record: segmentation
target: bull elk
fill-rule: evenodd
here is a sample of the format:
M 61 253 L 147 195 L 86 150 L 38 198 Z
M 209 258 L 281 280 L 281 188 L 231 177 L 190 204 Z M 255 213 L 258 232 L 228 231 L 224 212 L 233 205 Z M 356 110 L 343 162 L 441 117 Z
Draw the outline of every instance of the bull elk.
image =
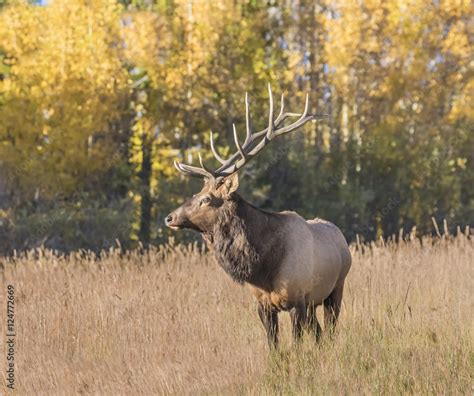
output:
M 245 96 L 246 114 L 246 139 L 240 144 L 234 124 L 233 134 L 237 151 L 226 160 L 219 155 L 215 147 L 212 132 L 210 138 L 211 151 L 221 166 L 215 170 L 208 169 L 199 154 L 200 167 L 175 162 L 176 169 L 186 175 L 204 178 L 204 185 L 201 191 L 167 216 L 166 225 L 173 229 L 191 229 L 200 232 L 218 263 L 237 283 L 247 283 L 257 300 L 259 316 L 266 331 L 270 346 L 276 346 L 278 341 L 278 312 L 290 310 L 293 338 L 297 341 L 301 336 L 304 328 L 309 328 L 318 340 L 322 331 L 316 316 L 316 307 L 323 304 L 325 325 L 330 329 L 335 326 L 340 311 L 345 279 L 351 266 L 351 256 L 345 239 L 340 230 L 330 222 L 319 219 L 306 220 L 294 212 L 286 211 L 275 213 L 256 208 L 242 199 L 236 191 L 239 185 L 237 171 L 260 152 L 265 146 L 279 136 L 289 133 L 320 116 L 308 113 L 308 94 L 303 114 L 285 112 L 283 95 L 281 99 L 281 109 L 275 120 L 272 93 L 269 85 L 269 115 L 267 128 L 257 133 L 252 133 L 249 111 L 248 95 Z M 298 117 L 296 121 L 285 126 L 287 119 Z

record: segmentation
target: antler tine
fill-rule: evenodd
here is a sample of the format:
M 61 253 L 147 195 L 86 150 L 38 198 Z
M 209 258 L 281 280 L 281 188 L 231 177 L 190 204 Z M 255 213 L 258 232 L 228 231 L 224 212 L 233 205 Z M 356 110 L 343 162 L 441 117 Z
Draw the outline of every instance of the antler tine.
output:
M 246 157 L 246 156 L 238 140 L 238 137 L 235 125 L 233 122 L 233 134 L 235 143 L 237 147 L 239 153 L 244 160 Z
M 275 122 L 273 118 L 274 111 L 273 106 L 273 98 L 270 84 L 269 87 L 269 102 L 270 106 L 269 115 L 269 124 L 267 128 L 259 132 L 252 134 L 250 141 L 246 142 L 242 148 L 238 143 L 236 131 L 234 126 L 234 137 L 239 152 L 233 154 L 216 172 L 216 177 L 224 177 L 235 172 L 244 166 L 247 162 L 261 151 L 273 138 L 292 131 L 302 126 L 309 121 L 320 117 L 313 115 L 308 115 L 309 107 L 309 94 L 306 95 L 305 101 L 305 105 L 303 113 L 285 113 L 284 106 L 284 99 L 283 95 L 279 114 Z M 282 126 L 283 122 L 289 117 L 299 117 L 294 123 L 286 126 Z M 256 143 L 261 136 L 264 137 Z
M 250 140 L 252 135 L 250 123 L 250 114 L 249 107 L 248 92 L 246 92 L 245 95 L 246 116 L 246 137 L 244 143 L 244 147 Z
M 269 114 L 269 120 L 267 132 L 266 136 L 269 141 L 273 138 L 274 127 L 273 112 L 273 97 L 271 87 L 269 83 L 268 85 L 269 99 L 269 107 L 270 105 Z
M 201 154 L 202 153 L 198 153 L 198 158 L 202 169 L 205 171 L 210 175 L 211 175 L 211 178 L 214 178 L 214 172 L 208 168 L 204 165 L 203 160 Z
M 180 166 L 179 162 L 175 160 L 174 162 L 173 162 L 176 169 L 181 173 L 185 173 L 180 167 Z
M 204 168 L 200 168 L 180 163 L 178 161 L 174 161 L 174 164 L 178 171 L 179 171 L 184 174 L 196 177 L 203 177 L 207 179 L 211 180 L 215 178 L 213 174 L 211 172 Z
M 249 152 L 250 156 L 253 156 L 253 154 L 257 145 L 260 146 L 260 144 L 255 145 L 256 140 L 262 136 L 266 136 L 269 128 L 267 128 L 255 133 L 251 132 L 251 136 L 249 140 L 246 140 L 242 146 L 242 148 L 245 152 Z M 282 93 L 281 100 L 281 104 L 280 113 L 276 119 L 273 124 L 275 128 L 279 128 L 282 123 L 289 117 L 301 117 L 301 113 L 297 113 L 285 112 L 284 96 Z M 239 160 L 240 154 L 238 151 L 229 157 L 221 167 L 216 170 L 217 174 L 228 170 L 235 162 Z M 279 135 L 278 131 L 275 135 Z
M 251 129 L 248 93 L 246 93 L 245 98 L 246 137 L 242 146 L 239 141 L 235 124 L 232 125 L 233 129 L 233 135 L 237 151 L 230 156 L 227 160 L 223 159 L 218 153 L 215 146 L 213 132 L 210 132 L 210 140 L 211 150 L 214 156 L 221 164 L 217 170 L 213 171 L 207 168 L 204 164 L 201 156 L 199 153 L 199 160 L 201 167 L 192 166 L 175 162 L 175 167 L 182 173 L 189 175 L 202 177 L 219 183 L 226 177 L 236 172 L 263 149 L 270 141 L 276 137 L 294 130 L 302 126 L 309 121 L 323 117 L 320 115 L 312 114 L 308 114 L 309 108 L 309 93 L 306 97 L 304 110 L 302 114 L 285 112 L 284 95 L 281 96 L 281 104 L 280 111 L 275 121 L 274 118 L 274 107 L 273 96 L 270 84 L 268 85 L 269 103 L 268 127 L 260 132 L 253 133 Z M 283 126 L 285 121 L 290 117 L 299 117 L 296 121 L 287 126 Z
M 309 93 L 306 93 L 305 106 L 304 111 L 301 117 L 302 120 L 307 115 L 309 108 Z
M 279 119 L 283 116 L 284 110 L 284 94 L 282 94 L 281 97 L 281 106 L 279 115 L 277 116 L 277 120 L 281 120 Z
M 214 156 L 221 164 L 225 164 L 226 162 L 218 153 L 214 145 L 213 134 L 212 129 L 210 132 L 210 142 L 211 150 Z
M 309 93 L 307 93 L 306 96 L 305 103 L 305 107 L 303 112 L 300 116 L 298 120 L 291 124 L 276 131 L 275 135 L 278 136 L 292 131 L 300 127 L 309 121 L 319 118 L 321 118 L 319 116 L 310 114 L 311 115 L 308 115 L 309 105 Z

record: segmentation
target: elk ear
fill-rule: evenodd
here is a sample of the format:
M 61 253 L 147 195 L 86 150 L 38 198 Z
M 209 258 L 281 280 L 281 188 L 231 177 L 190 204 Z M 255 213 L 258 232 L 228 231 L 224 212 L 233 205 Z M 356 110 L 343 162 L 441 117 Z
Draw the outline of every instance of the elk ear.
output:
M 220 188 L 221 192 L 224 197 L 228 197 L 229 196 L 238 189 L 239 184 L 238 177 L 238 173 L 234 173 L 225 178 L 225 179 Z

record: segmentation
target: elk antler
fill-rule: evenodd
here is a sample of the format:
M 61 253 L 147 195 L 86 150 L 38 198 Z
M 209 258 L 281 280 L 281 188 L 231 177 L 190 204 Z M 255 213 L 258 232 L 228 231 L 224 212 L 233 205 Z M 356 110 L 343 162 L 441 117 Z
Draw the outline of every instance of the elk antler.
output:
M 309 98 L 308 93 L 306 96 L 305 107 L 302 114 L 285 112 L 284 105 L 284 95 L 281 96 L 281 105 L 279 114 L 274 121 L 273 97 L 271 88 L 269 83 L 268 88 L 270 105 L 268 127 L 261 131 L 256 133 L 252 133 L 250 119 L 248 94 L 245 95 L 246 117 L 246 137 L 242 146 L 239 142 L 235 125 L 233 123 L 233 134 L 237 151 L 226 160 L 221 157 L 215 149 L 212 130 L 210 134 L 210 140 L 211 150 L 214 156 L 222 165 L 216 170 L 211 170 L 204 165 L 201 155 L 199 153 L 199 159 L 201 167 L 196 167 L 180 163 L 175 160 L 175 167 L 182 173 L 193 176 L 202 177 L 219 183 L 223 178 L 236 172 L 254 157 L 274 138 L 297 129 L 307 123 L 308 121 L 325 117 L 325 115 L 308 114 L 309 104 Z M 283 127 L 283 123 L 290 117 L 299 117 L 296 121 L 289 125 Z

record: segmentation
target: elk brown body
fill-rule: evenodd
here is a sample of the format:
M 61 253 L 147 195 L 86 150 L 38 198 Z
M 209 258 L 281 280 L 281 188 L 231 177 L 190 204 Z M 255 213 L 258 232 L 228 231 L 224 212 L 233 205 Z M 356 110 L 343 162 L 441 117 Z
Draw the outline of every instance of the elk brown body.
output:
M 351 265 L 351 255 L 345 239 L 340 230 L 331 223 L 320 219 L 306 220 L 296 213 L 287 211 L 276 213 L 261 210 L 244 201 L 237 192 L 238 184 L 237 170 L 282 131 L 288 133 L 316 116 L 308 115 L 308 100 L 304 112 L 295 123 L 285 127 L 283 123 L 287 118 L 296 115 L 284 112 L 282 97 L 282 108 L 277 119 L 273 121 L 273 104 L 270 98 L 270 115 L 268 128 L 258 133 L 251 134 L 247 96 L 246 99 L 247 138 L 241 147 L 234 130 L 238 153 L 226 161 L 218 156 L 211 141 L 212 150 L 223 166 L 216 171 L 211 171 L 201 162 L 201 168 L 177 163 L 178 170 L 189 175 L 204 177 L 204 188 L 166 218 L 167 225 L 174 229 L 189 228 L 200 232 L 213 253 L 218 263 L 236 282 L 248 284 L 257 301 L 259 316 L 266 330 L 270 345 L 276 345 L 278 336 L 278 311 L 290 311 L 294 338 L 299 339 L 305 327 L 312 330 L 318 339 L 322 330 L 316 318 L 316 306 L 324 305 L 326 326 L 334 328 L 340 311 L 345 280 Z M 264 137 L 258 143 L 258 137 Z

